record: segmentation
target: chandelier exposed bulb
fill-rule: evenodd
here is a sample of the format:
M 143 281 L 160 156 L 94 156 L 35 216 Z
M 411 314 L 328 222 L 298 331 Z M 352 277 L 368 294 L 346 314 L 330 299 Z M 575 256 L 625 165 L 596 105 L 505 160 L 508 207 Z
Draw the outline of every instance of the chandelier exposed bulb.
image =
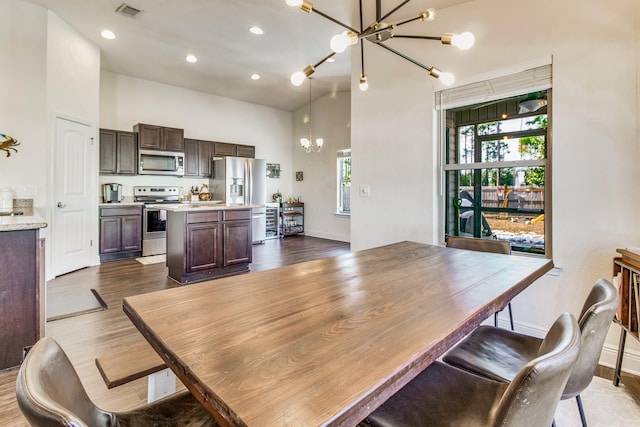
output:
M 310 76 L 315 72 L 315 68 L 312 64 L 304 68 L 304 70 L 295 72 L 291 75 L 290 79 L 291 83 L 295 86 L 299 86 L 303 83 L 306 78 Z
M 359 80 L 359 89 L 362 91 L 366 91 L 368 88 L 367 76 L 361 74 Z
M 302 4 L 302 0 L 286 0 L 286 4 L 289 6 L 294 7 L 298 7 Z
M 436 16 L 436 10 L 432 8 L 430 8 L 425 11 L 421 12 L 420 16 L 420 20 L 423 21 L 429 21 L 429 22 L 434 20 Z
M 448 86 L 452 85 L 455 81 L 455 75 L 449 72 L 443 72 L 437 80 L 441 81 L 443 85 Z
M 299 86 L 303 83 L 306 78 L 306 77 L 303 71 L 297 71 L 291 75 L 290 82 L 295 86 Z
M 454 35 L 451 40 L 451 44 L 461 50 L 467 50 L 471 48 L 475 43 L 475 39 L 474 35 L 470 32 L 462 32 L 464 33 Z
M 347 47 L 354 45 L 358 42 L 358 35 L 354 32 L 346 32 L 346 31 L 339 34 L 333 36 L 330 41 L 330 46 L 332 51 L 336 53 L 341 53 L 345 51 Z

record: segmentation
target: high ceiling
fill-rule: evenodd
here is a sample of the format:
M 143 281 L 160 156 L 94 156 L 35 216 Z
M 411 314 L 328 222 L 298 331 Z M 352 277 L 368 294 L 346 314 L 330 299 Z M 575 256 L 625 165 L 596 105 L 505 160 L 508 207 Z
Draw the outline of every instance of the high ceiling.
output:
M 344 29 L 314 13 L 308 14 L 297 8 L 287 6 L 285 0 L 127 0 L 125 4 L 142 11 L 134 17 L 115 12 L 124 0 L 25 0 L 50 9 L 101 49 L 101 68 L 108 71 L 285 110 L 292 111 L 308 103 L 308 86 L 293 87 L 288 79 L 292 73 L 320 60 L 330 53 L 329 38 Z M 336 62 L 323 64 L 314 75 L 313 98 L 329 92 L 350 89 L 350 54 L 349 50 L 334 57 Z M 353 27 L 359 26 L 356 0 L 315 0 L 315 8 Z M 430 7 L 437 9 L 466 2 L 471 0 L 413 0 L 388 19 L 392 22 L 407 19 Z M 366 24 L 373 22 L 375 7 L 374 0 L 363 0 Z M 403 0 L 382 0 L 384 14 Z M 104 29 L 109 29 L 117 35 L 114 40 L 103 39 L 99 33 Z M 264 29 L 264 35 L 254 35 L 247 30 L 254 25 Z M 186 63 L 185 58 L 190 53 L 198 57 L 197 63 Z M 256 72 L 262 77 L 253 81 L 250 76 Z

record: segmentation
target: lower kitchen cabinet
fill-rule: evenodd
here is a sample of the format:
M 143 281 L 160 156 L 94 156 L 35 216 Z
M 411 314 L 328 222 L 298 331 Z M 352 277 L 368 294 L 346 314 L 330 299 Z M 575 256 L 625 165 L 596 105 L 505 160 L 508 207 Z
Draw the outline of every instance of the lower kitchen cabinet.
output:
M 44 288 L 43 271 L 44 239 L 40 239 L 38 229 L 0 232 L 0 272 L 0 339 L 0 370 L 19 366 L 22 361 L 25 349 L 33 345 L 44 333 L 44 314 L 40 298 L 44 298 Z
M 142 206 L 105 206 L 100 208 L 100 261 L 107 261 L 125 258 L 142 256 Z
M 251 209 L 234 209 L 230 210 L 210 210 L 194 212 L 167 211 L 167 261 L 169 277 L 180 283 L 191 283 L 218 277 L 228 276 L 249 271 L 248 265 L 252 260 Z

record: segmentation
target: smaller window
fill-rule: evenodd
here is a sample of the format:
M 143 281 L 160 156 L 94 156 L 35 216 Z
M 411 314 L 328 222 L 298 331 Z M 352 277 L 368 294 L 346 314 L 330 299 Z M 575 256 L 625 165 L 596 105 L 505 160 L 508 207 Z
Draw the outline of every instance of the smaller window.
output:
M 350 148 L 345 150 L 339 150 L 337 154 L 338 155 L 337 164 L 337 214 L 343 214 L 350 215 L 351 209 L 350 210 L 351 180 L 351 152 Z

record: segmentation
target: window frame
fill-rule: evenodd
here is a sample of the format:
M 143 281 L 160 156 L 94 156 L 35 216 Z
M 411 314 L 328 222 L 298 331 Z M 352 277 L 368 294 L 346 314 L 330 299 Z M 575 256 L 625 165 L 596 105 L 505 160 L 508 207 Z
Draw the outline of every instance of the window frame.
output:
M 336 169 L 336 179 L 337 183 L 336 190 L 336 215 L 345 216 L 351 216 L 351 210 L 350 208 L 351 204 L 351 163 L 352 159 L 351 154 L 351 149 L 344 149 L 342 150 L 338 150 L 337 154 Z M 343 202 L 344 200 L 344 188 L 350 188 L 348 198 L 349 196 L 348 210 L 346 210 Z M 344 179 L 344 175 L 343 168 L 345 159 L 348 159 L 349 167 L 349 179 Z M 343 184 L 348 183 L 348 186 Z
M 547 87 L 547 108 L 546 112 L 547 126 L 545 130 L 538 129 L 514 132 L 503 132 L 514 138 L 543 135 L 545 140 L 545 155 L 543 159 L 538 159 L 499 161 L 481 161 L 481 153 L 474 152 L 477 156 L 471 163 L 448 163 L 452 161 L 457 162 L 459 158 L 449 159 L 450 145 L 453 141 L 456 145 L 454 152 L 458 154 L 461 147 L 457 132 L 460 126 L 471 125 L 475 126 L 474 139 L 474 150 L 482 146 L 483 141 L 493 141 L 501 139 L 504 134 L 495 134 L 479 135 L 478 128 L 480 124 L 519 118 L 534 117 L 545 113 L 536 112 L 523 114 L 511 115 L 507 118 L 499 118 L 493 117 L 456 124 L 451 112 L 455 110 L 460 110 L 463 106 L 439 109 L 441 129 L 440 147 L 441 153 L 441 216 L 439 223 L 442 239 L 446 239 L 447 226 L 452 214 L 452 208 L 449 191 L 450 179 L 448 174 L 466 170 L 482 172 L 488 170 L 498 170 L 506 168 L 519 168 L 544 167 L 544 187 L 543 191 L 544 203 L 544 254 L 532 254 L 551 258 L 552 254 L 551 245 L 552 238 L 551 231 L 552 218 L 551 199 L 551 141 L 552 129 L 551 112 L 552 88 Z M 518 213 L 516 209 L 486 207 L 478 206 L 473 212 L 497 212 Z M 475 230 L 481 230 L 482 215 L 474 215 Z M 517 97 L 519 95 L 509 94 L 504 100 Z M 529 90 L 523 90 L 520 95 L 528 94 Z M 466 104 L 470 107 L 482 102 Z M 517 252 L 529 255 L 530 252 Z M 478 231 L 476 235 L 482 233 Z

